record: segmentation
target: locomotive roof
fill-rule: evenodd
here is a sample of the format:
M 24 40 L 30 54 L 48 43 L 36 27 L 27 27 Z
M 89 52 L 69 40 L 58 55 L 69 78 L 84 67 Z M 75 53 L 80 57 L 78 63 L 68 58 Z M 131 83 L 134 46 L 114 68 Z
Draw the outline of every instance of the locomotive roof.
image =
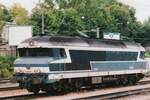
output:
M 117 49 L 121 50 L 125 50 L 129 51 L 127 50 L 143 51 L 145 50 L 139 43 L 123 41 L 119 40 L 114 40 L 98 39 L 93 39 L 81 38 L 65 37 L 58 37 L 42 36 L 35 36 L 37 37 L 33 37 L 26 40 L 22 42 L 19 46 L 19 48 L 27 47 L 31 47 L 31 48 L 36 46 L 39 47 L 60 47 L 77 48 L 75 49 L 79 48 L 83 48 L 84 47 L 88 49 L 92 48 L 99 49 L 101 48 L 105 49 L 109 50 L 107 49 L 112 49 L 117 50 Z M 28 45 L 32 42 L 36 44 L 34 46 L 32 45 Z

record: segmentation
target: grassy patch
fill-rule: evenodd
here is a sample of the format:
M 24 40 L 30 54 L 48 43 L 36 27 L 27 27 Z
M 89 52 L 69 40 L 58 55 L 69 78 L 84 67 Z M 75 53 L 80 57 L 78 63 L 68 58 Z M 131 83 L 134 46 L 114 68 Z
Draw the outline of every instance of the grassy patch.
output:
M 148 52 L 145 52 L 145 56 L 146 58 L 150 58 L 150 51 L 146 51 Z
M 13 74 L 13 63 L 15 59 L 15 57 L 11 57 L 7 56 L 7 57 L 0 56 L 0 77 L 4 78 L 8 78 L 12 76 Z

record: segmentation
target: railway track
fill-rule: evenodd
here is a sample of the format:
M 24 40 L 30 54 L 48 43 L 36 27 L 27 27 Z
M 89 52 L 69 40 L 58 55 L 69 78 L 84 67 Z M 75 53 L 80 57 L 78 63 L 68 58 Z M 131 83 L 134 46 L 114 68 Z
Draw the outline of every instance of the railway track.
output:
M 142 81 L 137 84 L 138 85 L 133 86 L 119 87 L 115 87 L 111 88 L 112 90 L 118 88 L 121 90 L 124 90 L 121 88 L 134 87 L 141 87 L 139 88 L 128 90 L 121 91 L 117 92 L 118 91 L 114 92 L 114 91 L 109 93 L 103 94 L 105 92 L 100 93 L 102 94 L 92 95 L 84 96 L 82 97 L 81 95 L 81 98 L 77 92 L 78 95 L 76 96 L 72 96 L 75 98 L 70 98 L 68 99 L 81 100 L 92 100 L 99 99 L 97 100 L 107 99 L 111 99 L 118 98 L 126 96 L 135 95 L 133 94 L 138 94 L 146 92 L 150 92 L 150 85 L 150 80 L 146 80 L 148 81 Z M 37 95 L 35 95 L 27 92 L 19 95 L 3 96 L 1 97 L 0 95 L 0 100 L 17 100 L 24 99 L 22 100 L 30 99 L 42 98 L 41 99 L 44 97 L 45 98 L 53 98 L 54 94 L 53 96 L 49 94 L 43 92 Z M 14 88 L 10 89 L 12 88 L 4 89 L 0 89 L 0 93 L 2 91 L 6 91 L 4 90 L 11 92 L 8 90 L 14 90 L 16 89 L 16 91 L 20 89 L 17 87 L 15 88 L 14 86 Z M 100 89 L 96 90 L 93 91 L 93 90 L 86 91 L 85 94 L 89 92 L 99 91 L 103 91 L 103 88 L 102 90 Z M 57 96 L 61 96 L 61 94 L 57 94 L 59 95 L 55 95 Z M 145 85 L 149 85 L 149 86 L 145 87 Z M 106 88 L 105 90 L 110 90 Z M 82 91 L 81 94 L 84 94 Z M 67 93 L 66 95 L 68 95 Z
M 17 83 L 11 83 L 8 82 L 4 83 L 0 83 L 0 92 L 3 91 L 15 90 L 20 89 L 19 86 L 19 84 Z
M 43 93 L 36 95 L 32 94 L 28 94 L 20 95 L 5 97 L 1 97 L 0 100 L 21 100 L 32 99 L 40 97 L 44 96 L 43 95 Z M 44 95 L 45 97 L 45 94 Z
M 113 92 L 105 94 L 100 94 L 92 96 L 83 97 L 75 99 L 73 100 L 106 100 L 106 99 L 110 100 L 119 98 L 133 95 L 145 93 L 150 92 L 150 87 L 145 87 L 144 89 L 144 85 L 143 87 L 137 89 L 125 90 L 126 91 Z M 134 86 L 139 86 L 143 85 L 150 84 L 150 80 L 145 80 L 147 81 L 141 81 L 137 83 L 138 84 Z
M 2 91 L 6 91 L 15 90 L 21 89 L 17 86 L 15 87 L 8 87 L 0 88 L 0 92 Z
M 11 78 L 0 78 L 0 86 L 1 84 L 10 83 L 17 83 L 15 79 Z
M 150 92 L 150 87 L 148 88 L 144 88 L 132 90 L 130 90 L 118 92 L 106 94 L 94 95 L 96 96 L 83 97 L 75 99 L 73 100 L 108 100 L 106 99 L 110 100 L 123 97 L 134 95 L 144 93 Z
M 7 83 L 12 81 L 9 79 L 0 79 L 0 84 L 2 84 Z
M 7 78 L 0 78 L 0 91 L 4 91 L 15 90 L 19 89 L 18 84 L 19 83 L 16 83 L 13 79 Z

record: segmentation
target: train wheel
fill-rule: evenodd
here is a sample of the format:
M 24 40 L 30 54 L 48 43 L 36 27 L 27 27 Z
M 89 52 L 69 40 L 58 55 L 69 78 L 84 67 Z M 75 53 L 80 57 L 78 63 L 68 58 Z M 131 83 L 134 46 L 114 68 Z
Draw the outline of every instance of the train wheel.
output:
M 62 91 L 62 87 L 60 83 L 58 82 L 54 83 L 52 85 L 52 91 L 55 93 L 61 92 Z
M 121 85 L 122 84 L 120 79 L 119 78 L 116 82 L 115 80 L 116 85 Z
M 36 86 L 32 85 L 31 87 L 31 91 L 35 94 L 38 94 L 40 90 L 39 86 L 34 85 Z
M 21 82 L 19 82 L 19 86 L 22 90 L 24 88 L 24 84 Z
M 129 76 L 128 79 L 128 83 L 129 85 L 133 85 L 136 84 L 138 80 L 136 76 Z
M 55 95 L 57 93 L 55 89 L 54 91 L 54 87 L 52 85 L 48 85 L 46 88 L 45 92 L 46 90 L 46 94 L 47 93 L 51 95 Z
M 82 81 L 80 80 L 76 80 L 74 86 L 75 84 L 76 91 L 80 91 L 80 89 L 82 85 Z
M 64 86 L 63 91 L 65 92 L 69 92 L 73 90 L 71 84 L 67 83 L 69 82 L 64 82 L 66 83 L 63 83 L 63 88 Z
M 58 92 L 62 92 L 63 88 L 61 83 L 58 83 L 57 87 L 58 86 L 57 90 Z
M 121 78 L 120 80 L 122 85 L 125 86 L 128 84 L 128 79 L 126 78 Z
M 34 94 L 38 94 L 40 90 L 41 89 L 35 89 L 32 91 Z

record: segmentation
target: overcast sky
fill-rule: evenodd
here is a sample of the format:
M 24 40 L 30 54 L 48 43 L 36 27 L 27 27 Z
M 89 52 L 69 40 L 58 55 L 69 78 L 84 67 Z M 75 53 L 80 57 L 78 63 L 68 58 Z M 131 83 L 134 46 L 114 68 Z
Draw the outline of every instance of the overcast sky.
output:
M 136 16 L 138 19 L 138 20 L 142 21 L 147 20 L 148 17 L 150 17 L 150 0 L 119 0 L 122 1 L 124 3 L 134 7 L 136 10 Z
M 22 4 L 20 5 L 26 9 L 31 13 L 31 11 L 35 6 L 38 2 L 39 4 L 39 0 L 0 0 L 0 4 L 4 4 L 6 6 L 10 8 L 14 3 L 17 3 Z
M 134 7 L 136 10 L 136 16 L 138 20 L 143 21 L 147 19 L 149 16 L 150 18 L 150 0 L 118 0 L 124 3 Z M 0 3 L 6 5 L 4 6 L 10 7 L 14 4 L 12 3 L 20 3 L 22 7 L 23 6 L 25 8 L 31 13 L 32 8 L 36 7 L 34 6 L 40 1 L 38 0 L 0 0 Z

